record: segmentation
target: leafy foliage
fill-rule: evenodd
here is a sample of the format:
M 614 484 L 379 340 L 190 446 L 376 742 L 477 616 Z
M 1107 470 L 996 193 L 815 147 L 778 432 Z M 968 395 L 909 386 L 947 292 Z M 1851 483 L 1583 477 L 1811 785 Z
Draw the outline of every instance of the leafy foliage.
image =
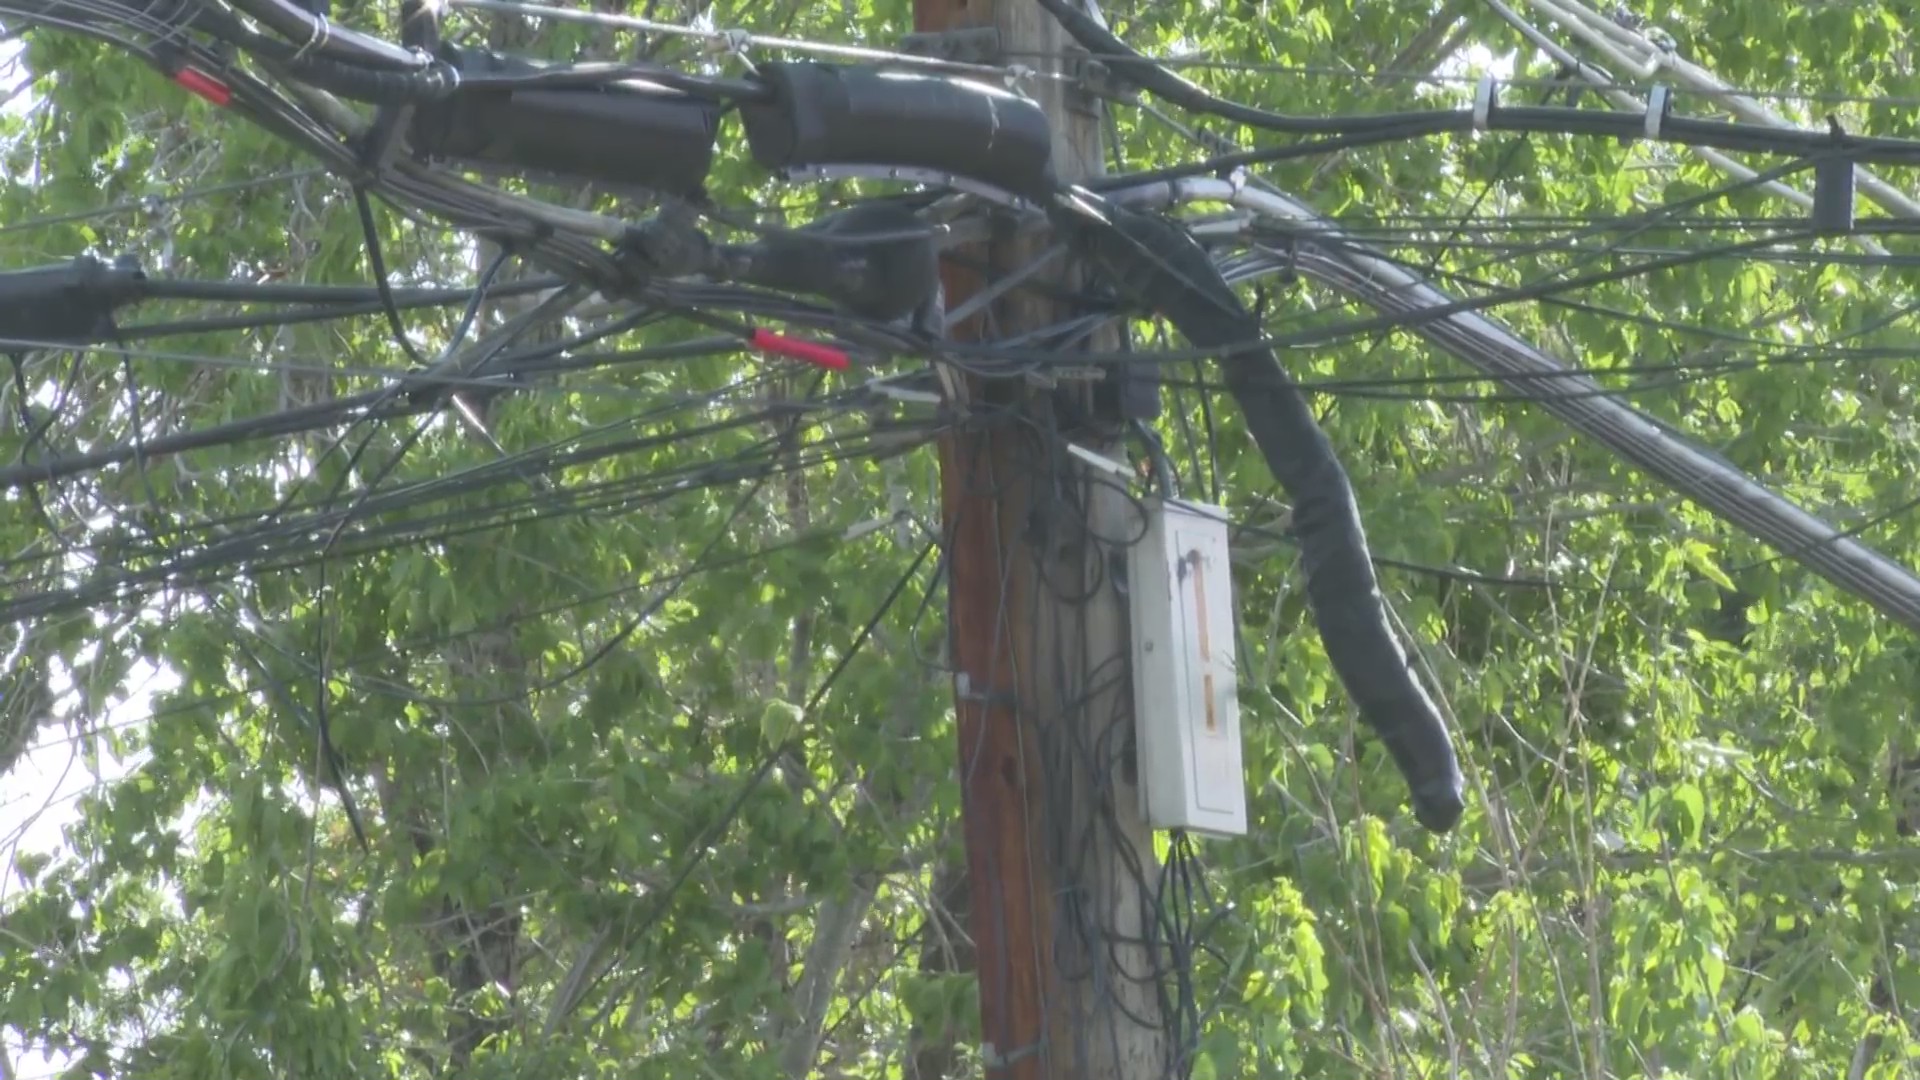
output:
M 494 484 L 400 512 L 433 538 L 242 576 L 0 628 L 4 760 L 66 736 L 126 772 L 82 798 L 60 854 L 18 853 L 0 941 L 0 1025 L 68 1059 L 74 1076 L 935 1076 L 967 1067 L 977 1019 L 961 924 L 941 911 L 952 889 L 959 807 L 949 689 L 930 664 L 941 626 L 928 569 L 881 612 L 927 539 L 899 510 L 935 517 L 933 455 L 830 461 L 763 483 L 698 484 L 690 495 L 623 497 L 662 477 L 690 476 L 779 434 L 762 422 L 671 438 L 806 386 L 733 357 L 565 376 L 491 404 L 493 434 L 513 449 L 598 439 L 566 477 L 611 493 L 588 514 L 527 516 L 527 488 Z M 1479 573 L 1384 572 L 1393 604 L 1456 716 L 1475 805 L 1452 838 L 1418 834 L 1385 754 L 1357 731 L 1305 616 L 1268 476 L 1223 397 L 1176 387 L 1163 429 L 1191 489 L 1213 493 L 1248 526 L 1239 555 L 1252 835 L 1205 848 L 1213 892 L 1231 903 L 1195 973 L 1208 1013 L 1194 1075 L 1840 1075 L 1867 1033 L 1885 1036 L 1867 1077 L 1903 1076 L 1913 1061 L 1915 862 L 1887 770 L 1911 755 L 1912 639 L 1525 406 L 1459 380 L 1456 362 L 1397 332 L 1287 356 L 1300 381 L 1380 388 L 1321 399 L 1384 560 Z M 1645 408 L 1913 565 L 1920 546 L 1907 506 L 1917 465 L 1910 264 L 1861 259 L 1842 241 L 1815 258 L 1717 258 L 1500 311 L 1521 333 L 1604 373 Z M 166 275 L 363 284 L 367 271 L 352 199 L 278 140 L 234 122 L 95 42 L 35 33 L 25 50 L 38 104 L 0 127 L 0 267 L 133 250 Z M 1399 144 L 1292 162 L 1263 174 L 1465 291 L 1535 282 L 1629 259 L 1599 220 L 1579 243 L 1524 244 L 1529 219 L 1618 217 L 1698 197 L 1687 228 L 1652 228 L 1626 246 L 1728 241 L 1799 214 L 1672 147 L 1501 135 Z M 1358 113 L 1465 100 L 1468 68 L 1521 47 L 1510 28 L 1474 4 L 1237 2 L 1106 5 L 1119 32 L 1150 54 L 1206 57 L 1182 73 L 1225 96 L 1301 113 Z M 16 370 L 0 446 L 8 460 L 127 438 L 137 400 L 149 436 L 344 396 L 405 365 L 381 321 L 368 318 L 169 339 L 164 352 L 44 357 Z M 327 432 L 209 449 L 0 498 L 0 549 L 92 552 L 21 591 L 76 585 L 209 534 L 232 516 L 352 481 Z M 1890 8 L 1681 2 L 1659 13 L 1679 52 L 1737 86 L 1770 88 L 1797 121 L 1912 136 L 1919 81 Z M 888 48 L 911 27 L 904 0 L 648 6 L 651 17 Z M 385 214 L 382 240 L 400 284 L 470 280 L 477 256 L 459 235 Z M 388 490 L 488 467 L 497 455 L 453 424 L 432 424 L 380 484 Z M 807 218 L 846 191 L 777 187 L 729 148 L 713 178 L 721 202 Z M 1120 108 L 1116 158 L 1135 169 L 1200 153 L 1152 114 Z M 493 31 L 560 55 L 632 55 L 632 35 L 513 24 Z M 1269 305 L 1285 331 L 1352 318 L 1340 298 L 1304 286 Z M 1684 379 L 1644 368 L 1777 354 L 1779 343 L 1820 344 L 1832 354 Z M 153 666 L 174 678 L 132 729 L 100 725 Z M 395 458 L 405 426 L 358 425 L 369 463 Z M 671 414 L 663 403 L 739 383 L 747 393 Z M 804 709 L 879 612 L 873 633 L 815 709 Z M 858 418 L 812 421 L 801 442 L 818 450 Z M 445 341 L 453 313 L 408 319 L 421 341 Z M 353 793 L 371 842 L 358 848 L 338 788 Z M 37 446 L 17 409 L 57 417 Z M 323 714 L 346 775 L 316 749 Z M 691 63 L 685 43 L 657 39 L 658 59 Z M 387 16 L 365 4 L 340 17 L 371 28 Z M 1555 74 L 1523 50 L 1521 76 Z

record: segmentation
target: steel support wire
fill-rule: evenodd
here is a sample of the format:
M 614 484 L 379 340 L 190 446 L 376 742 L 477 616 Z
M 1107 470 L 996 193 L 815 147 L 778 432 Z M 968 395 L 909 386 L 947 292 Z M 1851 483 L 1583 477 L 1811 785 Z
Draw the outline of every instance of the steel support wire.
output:
M 1630 110 L 1640 107 L 1640 101 L 1621 87 L 1609 72 L 1584 62 L 1525 20 L 1501 0 L 1484 0 L 1489 7 L 1528 41 L 1565 69 L 1573 72 L 1617 109 Z M 1724 153 L 1710 148 L 1694 147 L 1691 151 L 1702 160 L 1739 181 L 1754 181 L 1759 173 Z M 1760 183 L 1759 189 L 1784 199 L 1810 213 L 1815 205 L 1813 197 L 1779 179 Z M 1868 238 L 1856 236 L 1853 241 L 1865 250 L 1877 255 L 1887 255 L 1887 249 Z M 1867 175 L 1861 168 L 1860 177 L 1864 188 Z M 1787 126 L 1783 122 L 1769 126 Z
M 1758 128 L 1785 131 L 1800 130 L 1788 120 L 1721 81 L 1713 72 L 1648 39 L 1646 35 L 1598 13 L 1578 0 L 1522 0 L 1526 4 L 1641 80 L 1658 78 L 1671 81 L 1708 98 L 1741 120 Z M 1863 166 L 1855 168 L 1859 191 L 1893 215 L 1910 219 L 1920 218 L 1920 203 Z M 1530 27 L 1499 0 L 1489 0 L 1494 11 L 1544 51 L 1552 52 L 1552 42 L 1535 39 Z M 1579 65 L 1583 77 L 1596 82 L 1591 65 Z
M 1920 631 L 1920 575 L 1843 532 L 1662 422 L 1617 399 L 1589 377 L 1574 372 L 1494 318 L 1476 311 L 1457 311 L 1442 318 L 1416 320 L 1411 329 L 1555 414 L 1563 421 L 1648 472 L 1679 493 L 1766 543 L 1913 630 Z M 1192 202 L 1225 202 L 1282 223 L 1301 241 L 1297 269 L 1388 313 L 1414 315 L 1458 302 L 1413 271 L 1349 239 L 1343 231 L 1301 201 L 1222 180 L 1188 179 L 1162 182 L 1109 193 L 1108 197 L 1132 206 L 1170 206 Z

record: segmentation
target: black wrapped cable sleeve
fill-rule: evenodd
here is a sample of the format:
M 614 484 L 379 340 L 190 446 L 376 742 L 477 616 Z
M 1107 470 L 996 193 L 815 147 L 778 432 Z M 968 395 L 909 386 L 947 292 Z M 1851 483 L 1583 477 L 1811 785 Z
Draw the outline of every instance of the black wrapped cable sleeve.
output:
M 1243 343 L 1262 336 L 1258 319 L 1241 303 L 1191 234 L 1165 218 L 1104 204 L 1105 224 L 1067 212 L 1055 216 L 1079 234 L 1102 271 L 1133 301 L 1161 313 L 1189 340 L 1201 348 L 1230 346 L 1217 357 L 1225 379 L 1270 470 L 1293 500 L 1292 531 L 1298 541 L 1309 602 L 1327 655 L 1362 718 L 1387 747 L 1410 789 L 1415 817 L 1428 829 L 1442 833 L 1454 827 L 1464 810 L 1464 782 L 1444 720 L 1389 625 L 1351 483 L 1307 403 L 1270 349 L 1246 350 Z
M 809 166 L 885 166 L 930 170 L 966 178 L 1024 198 L 1042 200 L 1053 192 L 1052 130 L 1046 114 L 1034 101 L 976 81 L 872 67 L 803 62 L 770 62 L 760 65 L 758 76 L 769 92 L 766 100 L 742 104 L 740 115 L 752 155 L 761 167 L 775 172 Z
M 147 279 L 136 259 L 124 255 L 109 263 L 85 254 L 64 264 L 0 272 L 0 353 L 20 351 L 29 342 L 87 344 L 108 339 L 115 331 L 113 315 L 117 309 L 139 299 Z
M 239 0 L 233 6 L 285 37 L 302 53 L 312 52 L 318 57 L 365 69 L 393 71 L 416 71 L 428 65 L 430 58 L 399 45 L 333 24 L 321 13 L 307 8 L 292 0 Z

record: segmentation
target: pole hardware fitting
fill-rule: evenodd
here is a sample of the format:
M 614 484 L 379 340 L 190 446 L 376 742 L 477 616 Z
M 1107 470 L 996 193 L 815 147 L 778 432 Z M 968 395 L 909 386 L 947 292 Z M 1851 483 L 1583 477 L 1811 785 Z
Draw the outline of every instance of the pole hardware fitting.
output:
M 1025 1059 L 1039 1055 L 1045 1048 L 1045 1041 L 1003 1052 L 992 1042 L 986 1042 L 981 1045 L 982 1063 L 989 1072 L 1007 1070 Z
M 934 32 L 920 32 L 907 35 L 901 40 L 900 51 L 906 54 L 955 63 L 997 66 L 1004 64 L 1006 57 L 998 28 L 989 26 Z
M 970 674 L 963 671 L 955 675 L 956 697 L 963 701 L 979 705 L 985 708 L 1017 709 L 1019 705 L 1018 694 L 1005 690 L 992 690 L 984 691 L 976 690 Z
M 1107 102 L 1114 100 L 1131 103 L 1138 102 L 1138 91 L 1117 78 L 1109 65 L 1082 46 L 1070 43 L 1064 50 L 1061 73 L 1066 81 L 1066 105 L 1082 115 L 1098 116 Z

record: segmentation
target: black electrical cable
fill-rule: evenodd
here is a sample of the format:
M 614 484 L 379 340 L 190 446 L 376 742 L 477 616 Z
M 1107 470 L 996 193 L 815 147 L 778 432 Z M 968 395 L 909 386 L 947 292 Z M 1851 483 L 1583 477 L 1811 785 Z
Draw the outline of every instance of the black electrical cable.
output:
M 689 853 L 668 883 L 656 894 L 657 898 L 630 940 L 643 939 L 664 918 L 670 905 L 721 836 L 730 828 L 754 793 L 766 780 L 780 760 L 800 747 L 798 737 L 790 738 L 766 754 L 716 818 L 699 831 Z M 802 717 L 811 717 L 845 670 L 862 649 L 930 555 L 938 548 L 937 542 L 931 541 L 924 546 L 844 652 L 802 709 Z M 605 976 L 605 970 L 594 981 Z
M 489 286 L 511 256 L 511 249 L 503 246 L 483 273 L 453 333 L 435 363 L 426 363 L 406 339 L 397 311 L 389 301 L 387 307 L 390 323 L 403 350 L 430 372 L 453 356 L 464 341 L 486 298 Z M 421 423 L 414 426 L 395 451 L 366 482 L 364 488 L 335 525 L 322 552 L 322 560 L 358 511 L 375 493 L 380 483 L 397 468 L 405 456 L 426 432 L 427 424 Z M 378 284 L 385 288 L 386 276 L 377 233 L 374 229 L 370 208 L 363 189 L 355 187 L 362 225 L 367 231 L 368 252 Z M 370 432 L 349 456 L 328 498 L 336 497 L 344 489 L 360 459 L 372 444 L 373 436 Z M 343 445 L 351 431 L 349 426 L 317 458 L 323 460 Z M 301 486 L 296 482 L 282 501 L 281 506 L 289 505 Z M 319 716 L 325 729 L 325 693 L 323 680 Z M 397 395 L 399 386 L 390 386 L 383 393 Z M 323 563 L 322 589 L 325 584 Z
M 351 65 L 403 72 L 419 71 L 431 58 L 386 41 L 340 26 L 287 0 L 232 0 L 235 7 L 268 27 L 292 40 L 289 47 Z
M 735 103 L 759 103 L 771 100 L 774 92 L 763 82 L 717 76 L 694 75 L 657 65 L 629 64 L 579 63 L 531 72 L 477 75 L 463 74 L 460 80 L 461 88 L 518 90 L 529 89 L 592 89 L 629 81 L 646 82 L 712 100 Z
M 586 436 L 576 434 L 530 450 L 517 452 L 506 459 L 433 479 L 387 489 L 361 510 L 368 517 L 391 511 L 416 511 L 433 499 L 447 500 L 487 488 L 502 480 L 502 473 L 521 463 L 540 464 L 548 471 L 637 450 L 653 450 L 756 422 L 773 414 L 762 410 L 720 427 L 708 426 L 658 437 L 610 443 L 563 458 L 569 447 L 586 443 Z M 223 552 L 242 560 L 276 537 L 309 543 L 316 530 L 334 522 L 338 512 L 330 499 L 315 498 L 292 506 L 277 506 L 264 511 L 230 514 L 182 525 L 176 545 L 168 549 L 125 548 L 119 551 L 122 560 L 176 554 L 182 541 L 217 542 Z M 676 409 L 718 403 L 712 397 L 653 410 L 614 427 L 629 427 L 664 419 Z M 574 488 L 493 508 L 508 511 L 516 505 L 559 504 L 561 497 L 586 494 L 589 489 Z M 401 523 L 404 527 L 429 528 L 449 519 L 412 513 Z M 668 485 L 686 471 L 654 469 L 645 478 Z M 45 557 L 21 556 L 0 561 L 0 570 Z M 612 488 L 618 481 L 593 485 L 593 489 Z M 26 584 L 17 578 L 8 585 Z
M 229 638 L 246 661 L 250 662 L 264 684 L 270 705 L 277 711 L 294 716 L 298 721 L 314 730 L 316 761 L 314 766 L 322 785 L 332 791 L 339 800 L 351 831 L 363 853 L 371 851 L 371 845 L 357 800 L 347 781 L 346 763 L 332 740 L 325 712 L 317 715 L 303 707 L 290 686 L 273 677 L 270 666 L 238 634 Z
M 1077 43 L 1103 60 L 1119 77 L 1174 104 L 1196 112 L 1204 112 L 1250 126 L 1292 134 L 1346 134 L 1425 121 L 1427 113 L 1389 114 L 1361 119 L 1341 117 L 1298 117 L 1223 101 L 1137 51 L 1083 11 L 1064 0 L 1038 0 L 1041 5 L 1060 22 Z
M 705 573 L 762 562 L 771 555 L 840 538 L 840 531 L 823 529 L 789 538 L 752 551 L 710 559 L 699 564 L 656 573 L 642 580 L 520 610 L 488 623 L 381 643 L 377 649 L 360 653 L 335 665 L 336 674 L 362 676 L 355 683 L 374 693 L 433 707 L 482 707 L 495 703 L 476 699 L 441 699 L 415 693 L 397 693 L 394 685 L 366 673 L 384 666 L 394 655 L 432 649 L 521 626 L 552 616 L 581 613 L 590 607 L 615 603 Z M 157 708 L 140 722 L 162 722 L 207 712 L 256 692 L 254 687 L 244 685 L 208 689 L 190 700 Z M 298 665 L 303 659 L 281 648 L 275 650 Z M 28 749 L 37 749 L 51 743 L 42 743 Z M 311 673 L 311 663 L 302 664 Z
M 1363 718 L 1387 746 L 1410 789 L 1416 817 L 1428 829 L 1444 832 L 1456 824 L 1465 808 L 1464 781 L 1442 715 L 1413 670 L 1388 621 L 1350 481 L 1304 399 L 1270 350 L 1235 349 L 1218 355 L 1227 383 L 1268 466 L 1294 500 L 1292 529 L 1299 542 L 1308 598 L 1328 657 Z M 1167 219 L 1110 205 L 1093 205 L 1097 216 L 1057 210 L 1057 226 L 1076 233 L 1123 295 L 1164 315 L 1182 334 L 1202 347 L 1218 347 L 1260 336 L 1258 321 L 1239 301 L 1191 234 Z
M 1164 364 L 1232 354 L 1322 346 L 1381 331 L 1415 329 L 1448 320 L 1452 316 L 1524 301 L 1538 301 L 1559 293 L 1621 281 L 1812 236 L 1811 231 L 1801 231 L 1719 245 L 1559 280 L 1551 279 L 1505 289 L 1482 296 L 1461 298 L 1404 311 L 1391 311 L 1341 323 L 1279 335 L 1267 335 L 1258 331 L 1243 341 L 1221 342 L 1218 346 L 1156 352 L 1151 359 Z M 1049 349 L 960 344 L 944 346 L 955 356 L 983 361 L 1014 361 L 1040 364 L 1059 363 L 1058 355 Z M 1138 355 L 1115 351 L 1074 353 L 1074 363 L 1125 363 Z M 1077 230 L 1087 228 L 1087 220 L 1074 217 L 1068 226 Z M 1340 244 L 1327 244 L 1334 251 L 1340 250 Z
M 318 546 L 320 538 L 356 519 L 363 523 L 354 540 L 342 544 L 337 555 L 350 559 L 396 546 L 523 522 L 599 511 L 609 514 L 629 513 L 660 500 L 740 480 L 763 480 L 790 467 L 811 467 L 841 460 L 888 455 L 922 443 L 936 432 L 924 430 L 906 444 L 858 441 L 863 434 L 886 434 L 878 429 L 832 440 L 797 466 L 782 466 L 777 445 L 746 452 L 728 462 L 700 463 L 678 470 L 655 469 L 634 481 L 604 483 L 515 499 L 495 509 L 510 515 L 489 524 L 486 515 L 458 509 L 435 515 L 417 513 L 424 503 L 524 478 L 524 464 L 537 460 L 544 473 L 683 443 L 703 441 L 722 430 L 739 429 L 795 416 L 795 404 L 761 409 L 700 428 L 625 440 L 568 452 L 563 443 L 440 478 L 381 491 L 343 512 L 328 503 L 315 504 L 316 512 L 239 531 L 213 529 L 210 543 L 183 554 L 174 548 L 165 563 L 112 575 L 101 574 L 62 594 L 21 595 L 0 603 L 0 622 L 123 599 L 146 587 L 187 584 L 181 576 L 193 572 L 195 581 L 224 580 L 227 573 L 294 569 L 312 561 L 264 563 Z M 367 527 L 364 522 L 386 511 L 408 511 L 408 516 L 390 526 Z M 531 510 L 528 514 L 510 514 L 517 506 Z M 15 587 L 30 583 L 18 579 L 5 584 Z M 139 552 L 117 552 L 124 560 Z M 390 542 L 368 545 L 385 535 Z
M 1472 117 L 1466 113 L 1397 114 L 1363 118 L 1329 118 L 1305 120 L 1222 102 L 1129 51 L 1116 55 L 1124 72 L 1150 71 L 1173 79 L 1172 86 L 1148 74 L 1149 88 L 1164 93 L 1189 95 L 1184 103 L 1246 123 L 1297 133 L 1304 131 L 1339 132 L 1342 139 L 1406 138 L 1412 133 L 1424 134 L 1463 130 Z M 1703 144 L 1739 149 L 1752 149 L 1779 152 L 1781 145 L 1815 146 L 1798 135 L 1818 140 L 1817 147 L 1823 153 L 1862 157 L 1868 152 L 1899 152 L 1911 159 L 1920 146 L 1895 140 L 1866 140 L 1809 132 L 1743 131 L 1740 126 L 1668 118 L 1664 123 L 1668 134 L 1681 136 L 1680 141 L 1696 137 L 1724 140 Z M 1638 114 L 1611 114 L 1562 109 L 1499 109 L 1488 117 L 1495 127 L 1505 130 L 1538 131 L 1566 131 L 1571 123 L 1582 133 L 1636 137 L 1646 129 L 1646 118 Z M 611 69 L 596 71 L 562 71 L 540 76 L 551 85 L 569 85 L 568 79 L 587 80 L 611 77 Z M 270 0 L 252 0 L 273 13 L 261 18 L 285 32 L 296 24 Z M 1045 5 L 1072 27 L 1074 16 L 1105 35 L 1105 31 L 1058 0 L 1042 0 Z M 1461 305 L 1423 311 L 1422 318 L 1437 318 L 1484 305 L 1486 301 L 1471 301 Z M 285 43 L 275 43 L 269 52 L 277 52 L 290 68 L 302 63 L 328 64 L 332 61 L 286 55 Z M 1191 277 L 1176 283 L 1191 299 L 1206 292 Z M 416 91 L 430 90 L 427 76 L 414 73 L 404 75 Z M 390 295 L 384 295 L 382 308 L 398 331 L 397 312 Z M 389 79 L 381 86 L 400 85 L 390 79 L 395 73 L 360 72 L 353 77 Z M 302 16 L 297 24 L 307 29 L 308 44 L 314 44 L 313 30 L 322 25 Z M 1408 325 L 1403 317 L 1392 317 L 1377 324 L 1378 328 L 1399 328 Z M 364 190 L 356 192 L 365 225 L 370 215 Z M 1104 45 L 1125 51 L 1125 44 L 1108 33 Z M 1138 177 L 1114 177 L 1109 182 L 1138 182 Z M 1003 363 L 1010 356 L 1004 349 L 993 354 Z M 1556 284 L 1556 290 L 1590 282 Z M 396 335 L 402 346 L 412 352 L 403 335 Z M 408 56 L 410 68 L 419 68 L 415 57 Z M 1360 330 L 1364 325 L 1344 328 L 1349 333 Z M 754 302 L 749 297 L 743 306 L 751 309 Z M 384 291 L 385 274 L 377 275 Z M 1644 265 L 1631 272 L 1646 272 Z M 377 250 L 369 253 L 378 261 Z
M 1038 0 L 1080 45 L 1101 58 L 1117 77 L 1181 107 L 1264 130 L 1293 135 L 1335 135 L 1377 142 L 1406 138 L 1409 130 L 1425 135 L 1486 130 L 1599 136 L 1629 140 L 1649 137 L 1695 147 L 1797 156 L 1838 150 L 1859 163 L 1920 164 L 1920 141 L 1851 135 L 1840 131 L 1785 130 L 1754 125 L 1663 116 L 1650 127 L 1647 114 L 1560 107 L 1492 107 L 1479 117 L 1471 109 L 1338 117 L 1295 117 L 1220 99 L 1142 54 L 1065 0 Z
M 148 278 L 138 287 L 138 300 L 158 299 L 326 305 L 340 306 L 389 300 L 401 309 L 467 303 L 475 291 L 471 288 L 415 288 L 389 289 L 385 295 L 374 285 L 325 285 Z M 488 291 L 493 298 L 502 299 L 557 288 L 567 283 L 565 278 L 550 275 L 494 285 Z
M 132 461 L 138 451 L 156 457 L 320 430 L 348 418 L 379 420 L 406 418 L 435 407 L 433 398 L 395 396 L 394 388 L 511 387 L 509 382 L 440 376 L 425 371 L 397 375 L 394 386 L 148 440 L 139 448 L 125 442 L 66 456 L 21 461 L 19 465 L 0 468 L 0 490 L 63 478 Z M 504 375 L 539 375 L 612 364 L 675 360 L 737 352 L 745 346 L 738 337 L 704 339 L 607 354 L 582 354 L 561 359 L 547 360 L 601 337 L 633 328 L 617 324 L 560 342 L 502 353 L 495 362 Z M 650 318 L 641 314 L 621 323 Z
M 402 311 L 464 303 L 470 299 L 472 290 L 391 290 L 391 304 L 373 288 L 357 289 L 343 286 L 342 299 L 289 310 L 253 312 L 160 322 L 132 324 L 121 329 L 121 339 L 132 341 L 226 331 L 295 325 L 368 315 L 386 315 L 390 319 Z M 565 283 L 559 277 L 543 277 L 504 284 L 491 291 L 496 299 L 543 292 Z M 358 293 L 370 294 L 368 299 L 344 299 Z M 257 302 L 288 302 L 263 296 Z M 293 288 L 318 289 L 331 287 L 306 286 Z M 233 299 L 250 299 L 240 295 Z

